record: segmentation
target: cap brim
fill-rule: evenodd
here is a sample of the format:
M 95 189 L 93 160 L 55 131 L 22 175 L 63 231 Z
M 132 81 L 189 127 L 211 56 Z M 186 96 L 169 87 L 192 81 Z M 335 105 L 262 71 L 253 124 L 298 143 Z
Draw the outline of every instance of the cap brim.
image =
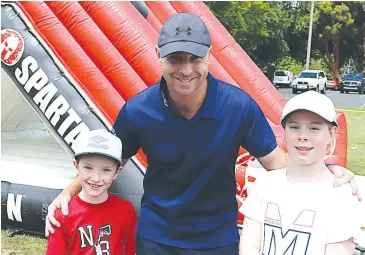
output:
M 90 151 L 91 152 L 86 152 L 75 154 L 74 153 L 74 158 L 79 157 L 77 156 L 88 155 L 93 154 L 105 156 L 107 157 L 115 160 L 119 163 L 121 163 L 121 159 L 119 159 L 115 157 L 105 153 L 100 152 L 96 152 Z
M 284 117 L 283 115 L 280 120 L 281 125 L 284 127 L 283 123 L 286 118 L 292 113 L 299 110 L 303 110 L 315 113 L 316 114 L 329 122 L 331 122 L 330 120 L 328 120 L 327 116 L 324 116 L 313 109 L 309 107 L 298 107 L 286 113 Z M 338 124 L 336 119 L 332 121 L 333 124 L 335 124 L 338 128 Z
M 160 57 L 164 57 L 172 53 L 179 52 L 186 52 L 194 55 L 199 57 L 203 57 L 206 56 L 209 48 L 208 46 L 203 45 L 192 42 L 184 41 L 181 41 L 177 42 L 172 42 L 167 44 L 160 47 Z

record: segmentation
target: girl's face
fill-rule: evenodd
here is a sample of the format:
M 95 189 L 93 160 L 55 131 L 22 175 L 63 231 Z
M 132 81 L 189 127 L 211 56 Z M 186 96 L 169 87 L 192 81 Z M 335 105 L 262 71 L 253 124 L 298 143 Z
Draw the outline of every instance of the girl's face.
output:
M 310 165 L 320 160 L 324 161 L 325 155 L 331 148 L 332 142 L 335 138 L 336 128 L 334 127 L 330 129 L 327 121 L 315 113 L 303 110 L 299 110 L 292 113 L 287 117 L 285 129 L 285 144 L 290 155 L 291 161 L 303 165 Z

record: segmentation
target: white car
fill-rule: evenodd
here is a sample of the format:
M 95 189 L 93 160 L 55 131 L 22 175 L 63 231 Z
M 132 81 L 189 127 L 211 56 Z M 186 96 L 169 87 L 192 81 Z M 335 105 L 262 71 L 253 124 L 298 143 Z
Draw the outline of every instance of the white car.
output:
M 292 93 L 295 94 L 299 91 L 316 90 L 318 93 L 319 91 L 323 94 L 325 93 L 326 89 L 327 82 L 327 78 L 323 70 L 303 70 L 293 82 L 292 85 Z
M 294 75 L 293 72 L 289 71 L 276 70 L 274 74 L 274 76 L 273 83 L 275 87 L 279 87 L 284 86 L 289 88 L 291 85 L 294 79 Z

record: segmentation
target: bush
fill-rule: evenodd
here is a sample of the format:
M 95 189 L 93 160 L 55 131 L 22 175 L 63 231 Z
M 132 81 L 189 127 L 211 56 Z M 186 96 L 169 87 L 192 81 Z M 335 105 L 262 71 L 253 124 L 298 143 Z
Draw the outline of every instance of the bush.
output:
M 294 73 L 294 75 L 298 75 L 301 71 L 305 70 L 305 64 L 299 61 L 294 59 L 290 56 L 286 56 L 271 64 L 267 69 L 269 76 L 273 78 L 273 74 L 275 70 L 286 70 L 290 71 Z M 325 62 L 322 58 L 312 58 L 311 61 L 310 65 L 310 69 L 317 70 L 323 70 L 326 74 L 327 75 L 333 75 L 333 74 L 328 68 Z

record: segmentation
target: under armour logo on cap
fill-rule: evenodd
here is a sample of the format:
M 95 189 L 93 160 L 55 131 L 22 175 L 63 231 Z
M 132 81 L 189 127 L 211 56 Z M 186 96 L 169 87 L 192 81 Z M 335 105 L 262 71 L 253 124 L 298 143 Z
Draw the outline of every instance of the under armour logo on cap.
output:
M 176 32 L 177 30 L 176 35 L 191 35 L 191 28 L 189 27 L 184 27 L 180 28 L 182 27 L 177 27 L 176 30 Z

